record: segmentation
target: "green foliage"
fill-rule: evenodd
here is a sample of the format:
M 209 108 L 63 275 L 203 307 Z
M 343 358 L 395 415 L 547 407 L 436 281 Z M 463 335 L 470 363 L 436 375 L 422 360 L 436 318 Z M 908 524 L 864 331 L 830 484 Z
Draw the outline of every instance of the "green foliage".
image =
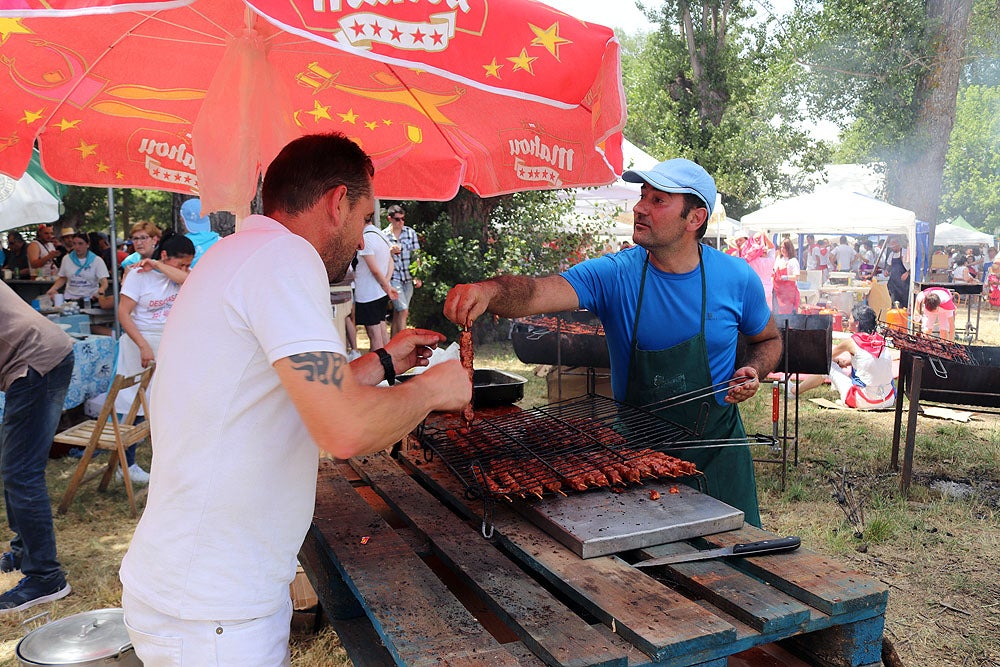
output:
M 436 204 L 428 202 L 404 203 L 409 224 L 415 227 L 420 236 L 421 250 L 413 275 L 423 281 L 423 287 L 415 291 L 410 319 L 414 324 L 453 334 L 457 329 L 442 316 L 442 307 L 449 290 L 456 284 L 480 281 L 502 273 L 515 273 L 525 275 L 542 275 L 555 272 L 578 260 L 577 250 L 582 249 L 585 254 L 593 254 L 592 246 L 598 243 L 597 220 L 573 220 L 571 201 L 560 200 L 554 191 L 532 191 L 488 200 L 492 206 L 484 219 L 474 214 L 463 217 L 455 211 L 470 209 L 475 212 L 484 200 L 472 201 L 473 206 L 460 207 L 463 201 Z M 506 329 L 499 327 L 494 331 L 485 322 L 477 324 L 477 339 L 506 336 Z M 475 195 L 462 191 L 457 200 L 475 199 Z
M 913 95 L 917 79 L 928 63 L 923 37 L 926 14 L 923 3 L 916 0 L 888 0 L 874 4 L 863 0 L 833 0 L 821 3 L 798 3 L 782 45 L 804 65 L 802 80 L 807 106 L 813 115 L 846 125 L 854 124 L 858 154 L 853 158 L 862 161 L 883 158 L 887 149 L 909 134 L 914 121 Z
M 945 170 L 945 182 L 942 197 L 942 212 L 946 220 L 961 215 L 981 230 L 991 234 L 1000 228 L 1000 86 L 986 86 L 972 85 L 959 92 L 955 125 L 952 132 Z
M 114 189 L 116 225 L 120 236 L 124 236 L 131 224 L 143 220 L 152 222 L 163 229 L 170 225 L 172 210 L 172 196 L 169 192 L 150 190 L 128 189 Z M 82 231 L 106 231 L 110 223 L 108 207 L 108 189 L 74 186 L 69 186 L 67 193 L 63 199 L 65 210 L 64 220 L 73 224 Z
M 661 10 L 650 16 L 660 24 L 657 32 L 624 39 L 623 80 L 629 104 L 629 120 L 625 132 L 629 139 L 652 154 L 667 157 L 687 157 L 703 165 L 715 178 L 728 214 L 737 218 L 759 206 L 761 199 L 811 186 L 814 181 L 792 182 L 787 167 L 790 163 L 806 174 L 816 174 L 829 158 L 829 148 L 812 138 L 801 124 L 797 88 L 798 69 L 769 34 L 773 19 L 755 21 L 751 3 L 733 2 L 723 23 L 720 3 L 708 1 L 692 6 L 694 33 L 690 36 L 697 55 L 692 59 L 682 12 L 688 2 L 666 2 Z

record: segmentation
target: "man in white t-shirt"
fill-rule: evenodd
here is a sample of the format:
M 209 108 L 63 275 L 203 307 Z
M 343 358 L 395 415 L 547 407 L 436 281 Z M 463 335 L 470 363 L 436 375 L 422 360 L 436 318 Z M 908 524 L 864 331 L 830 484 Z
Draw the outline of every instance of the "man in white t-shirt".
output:
M 55 277 L 56 270 L 55 261 L 60 255 L 54 244 L 54 233 L 50 225 L 42 224 L 37 227 L 36 239 L 29 244 L 27 251 L 30 269 L 34 275 L 40 275 L 46 277 Z
M 471 399 L 471 382 L 458 361 L 440 362 L 409 382 L 386 388 L 373 386 L 417 365 L 424 366 L 442 334 L 409 328 L 384 347 L 347 363 L 342 332 L 336 331 L 330 312 L 329 283 L 343 278 L 374 212 L 371 159 L 355 144 L 341 134 L 307 135 L 288 144 L 269 166 L 262 186 L 263 214 L 243 219 L 239 232 L 217 242 L 185 281 L 163 332 L 153 381 L 150 411 L 154 451 L 147 504 L 121 568 L 125 620 L 135 652 L 145 665 L 288 665 L 291 606 L 288 587 L 295 574 L 297 554 L 313 516 L 319 448 L 343 459 L 383 450 L 418 425 L 430 410 L 458 410 Z
M 847 237 L 842 235 L 839 240 L 839 244 L 829 252 L 835 262 L 837 271 L 849 271 L 855 255 L 855 251 L 848 243 Z
M 389 302 L 398 298 L 398 291 L 390 283 L 394 265 L 391 256 L 391 245 L 389 241 L 378 227 L 369 221 L 363 231 L 363 246 L 358 252 L 358 261 L 355 273 L 355 311 L 356 323 L 365 327 L 372 349 L 383 347 L 389 339 L 385 321 Z

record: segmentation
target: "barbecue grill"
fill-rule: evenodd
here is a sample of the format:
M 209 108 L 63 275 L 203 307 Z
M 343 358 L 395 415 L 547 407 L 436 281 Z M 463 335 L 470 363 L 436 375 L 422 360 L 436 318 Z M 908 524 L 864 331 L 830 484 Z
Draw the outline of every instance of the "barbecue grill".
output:
M 700 490 L 707 491 L 705 479 L 690 463 L 663 456 L 689 448 L 720 447 L 753 444 L 776 445 L 776 438 L 760 435 L 728 440 L 700 439 L 697 424 L 681 425 L 664 419 L 648 409 L 634 407 L 599 395 L 590 394 L 528 410 L 511 411 L 488 418 L 479 418 L 466 427 L 459 417 L 435 420 L 433 427 L 426 422 L 416 432 L 428 460 L 437 454 L 463 484 L 469 497 L 484 500 L 484 536 L 490 530 L 493 504 L 496 500 L 563 495 L 595 488 L 621 489 L 652 478 L 665 477 L 696 479 Z
M 537 315 L 516 319 L 511 330 L 511 339 L 516 356 L 524 363 L 606 368 L 611 364 L 604 331 L 600 321 L 593 313 L 583 310 Z
M 896 402 L 891 462 L 894 469 L 898 469 L 900 440 L 905 431 L 905 446 L 900 486 L 904 494 L 908 492 L 911 479 L 918 411 L 921 399 L 942 403 L 989 408 L 977 411 L 997 414 L 996 408 L 1000 408 L 1000 347 L 986 346 L 967 346 L 924 334 L 913 334 L 892 330 L 884 333 L 889 343 L 901 351 L 900 358 L 898 393 L 909 398 L 909 412 L 904 431 L 902 416 L 902 399 Z M 929 370 L 924 370 L 924 358 L 928 363 Z

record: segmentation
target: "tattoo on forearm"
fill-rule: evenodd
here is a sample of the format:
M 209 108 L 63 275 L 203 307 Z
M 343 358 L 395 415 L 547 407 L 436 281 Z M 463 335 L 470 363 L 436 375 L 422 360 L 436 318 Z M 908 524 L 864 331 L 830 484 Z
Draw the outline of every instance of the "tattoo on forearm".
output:
M 344 367 L 347 362 L 343 356 L 329 352 L 314 352 L 293 355 L 289 357 L 294 369 L 304 373 L 306 381 L 332 385 L 339 388 L 342 384 Z

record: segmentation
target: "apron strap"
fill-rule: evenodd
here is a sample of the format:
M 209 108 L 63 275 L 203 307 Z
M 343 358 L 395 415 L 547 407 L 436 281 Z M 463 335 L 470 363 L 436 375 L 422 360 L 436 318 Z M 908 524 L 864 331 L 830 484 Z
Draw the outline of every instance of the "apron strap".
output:
M 645 282 L 649 261 L 649 253 L 647 249 L 641 276 L 640 286 L 630 345 L 629 369 L 631 367 L 637 343 L 637 337 L 639 321 L 643 299 Z M 705 328 L 705 323 L 707 308 L 707 291 L 706 278 L 703 261 L 702 250 L 702 245 L 698 243 L 699 267 L 701 282 L 701 300 L 700 333 L 704 336 Z

